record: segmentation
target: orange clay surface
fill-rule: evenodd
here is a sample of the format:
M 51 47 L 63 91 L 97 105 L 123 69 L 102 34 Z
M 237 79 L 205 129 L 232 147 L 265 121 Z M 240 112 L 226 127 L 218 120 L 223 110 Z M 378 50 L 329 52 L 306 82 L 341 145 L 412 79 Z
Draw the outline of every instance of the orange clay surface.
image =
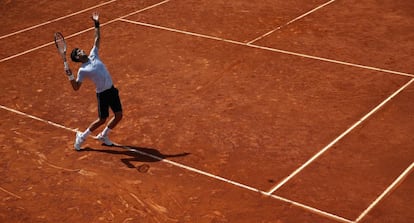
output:
M 34 3 L 10 1 L 0 1 L 1 24 L 0 29 L 0 141 L 0 222 L 86 222 L 275 223 L 401 223 L 414 222 L 414 178 L 412 170 L 414 159 L 414 88 L 412 67 L 414 60 L 413 16 L 414 4 L 409 1 L 288 1 L 259 1 L 184 0 L 40 1 Z M 83 131 L 98 115 L 93 83 L 87 80 L 76 93 L 72 90 L 53 42 L 53 32 L 60 31 L 65 35 L 69 53 L 75 46 L 89 51 L 94 41 L 93 23 L 89 17 L 93 11 L 100 12 L 101 38 L 100 57 L 107 66 L 120 93 L 124 111 L 124 119 L 109 135 L 119 146 L 105 147 L 91 137 L 84 143 L 81 153 L 72 149 L 76 130 Z M 80 65 L 70 62 L 70 66 L 75 72 Z

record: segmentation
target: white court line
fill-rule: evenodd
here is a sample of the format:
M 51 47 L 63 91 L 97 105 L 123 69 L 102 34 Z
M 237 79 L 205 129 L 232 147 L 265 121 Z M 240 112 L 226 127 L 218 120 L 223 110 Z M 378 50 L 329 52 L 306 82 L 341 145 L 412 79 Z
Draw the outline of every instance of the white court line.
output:
M 414 75 L 405 73 L 387 70 L 366 66 L 344 62 L 318 57 L 286 51 L 265 47 L 228 40 L 221 38 L 188 32 L 158 26 L 122 19 L 126 17 L 156 6 L 170 1 L 168 0 L 162 2 L 155 5 L 151 6 L 110 21 L 102 25 L 108 24 L 119 20 L 125 22 L 129 22 L 145 26 L 162 29 L 195 36 L 211 39 L 227 42 L 235 44 L 257 48 L 259 49 L 272 51 L 308 58 L 329 62 L 362 68 L 372 70 L 395 74 L 406 76 L 414 77 Z M 172 161 L 166 160 L 163 162 L 168 162 L 173 165 L 177 165 L 178 166 L 207 176 L 212 177 L 225 182 L 250 190 L 259 192 L 289 203 L 296 206 L 306 209 L 312 212 L 318 213 L 319 215 L 335 219 L 342 222 L 353 222 L 338 216 L 313 208 L 287 199 L 273 195 L 271 193 L 258 190 L 249 186 L 245 185 L 223 178 L 189 167 L 174 162 Z M 45 120 L 20 112 L 16 110 L 0 106 L 2 108 L 16 113 L 22 115 L 32 118 L 36 120 L 41 121 L 54 126 L 76 132 L 78 129 L 73 129 Z M 5 59 L 0 60 L 0 62 L 10 59 L 41 48 L 50 45 L 54 43 L 51 42 L 16 55 Z M 68 38 L 93 29 L 93 26 L 92 28 L 70 35 Z M 408 86 L 412 81 L 412 80 L 406 85 Z M 361 118 L 360 122 L 364 121 Z
M 165 0 L 161 2 L 155 4 L 142 9 L 131 13 L 125 15 L 118 18 L 120 19 L 133 15 L 139 13 L 143 11 L 145 11 L 149 9 L 153 8 L 166 3 L 170 1 L 171 0 Z M 116 18 L 115 20 L 117 20 Z
M 300 57 L 317 60 L 332 63 L 343 65 L 360 68 L 370 70 L 393 74 L 410 77 L 414 78 L 414 74 L 412 74 L 401 72 L 384 69 L 363 65 L 357 64 L 341 61 L 320 57 L 304 54 L 283 50 L 267 47 L 251 44 L 241 42 L 222 38 L 201 34 L 185 31 L 175 29 L 146 23 L 120 18 L 119 21 L 135 24 L 148 27 L 179 33 L 208 39 L 216 40 L 244 46 L 255 48 L 267 51 L 271 51 Z
M 137 150 L 127 146 L 123 146 L 119 145 L 123 148 L 137 153 L 169 164 L 174 166 L 212 178 L 235 186 L 244 189 L 262 194 L 278 200 L 292 205 L 303 209 L 316 214 L 320 216 L 336 220 L 336 221 L 346 223 L 353 223 L 352 221 L 336 215 L 296 202 L 285 198 L 273 195 L 269 195 L 265 192 L 256 188 L 231 180 L 210 173 L 188 166 L 179 163 L 163 158 L 157 156 Z M 0 104 L 0 108 L 16 114 L 42 122 L 50 125 L 70 131 L 75 132 L 78 130 L 76 129 L 70 128 L 32 115 L 1 105 Z
M 386 196 L 394 190 L 409 174 L 414 168 L 414 162 L 395 180 L 374 202 L 355 220 L 355 223 L 357 223 L 361 221 L 379 202 Z
M 251 44 L 247 44 L 249 46 L 260 49 L 277 52 L 296 56 L 306 58 L 322 61 L 332 63 L 348 66 L 365 69 L 370 70 L 387 73 L 414 78 L 414 74 L 407 73 L 395 71 L 369 66 L 357 64 L 341 61 L 326 58 L 308 55 L 306 54 L 297 53 L 289 51 L 283 50 L 267 47 Z
M 52 42 L 47 43 L 33 48 L 16 54 L 2 59 L 0 59 L 0 63 L 14 58 L 18 57 L 37 50 L 54 44 L 53 40 Z M 138 13 L 147 10 L 165 3 L 170 1 L 171 0 L 166 0 L 164 1 L 163 1 L 136 11 L 128 14 L 124 16 L 111 20 L 101 24 L 100 26 L 102 27 L 109 24 L 119 20 L 119 19 Z M 76 33 L 70 34 L 72 35 L 65 36 L 65 39 L 69 39 L 78 35 L 89 31 L 94 29 L 94 27 L 93 27 L 86 29 Z M 112 0 L 115 1 L 117 0 Z
M 284 201 L 291 204 L 295 206 L 301 207 L 307 210 L 316 214 L 321 215 L 319 212 L 320 212 L 320 210 L 315 208 L 310 207 L 297 202 L 292 201 L 283 197 L 282 197 L 275 195 L 269 195 L 272 197 L 276 199 Z M 329 213 L 325 212 L 324 215 L 324 217 L 332 219 L 339 222 L 348 223 L 354 223 L 354 222 L 345 218 Z
M 144 23 L 136 21 L 120 18 L 119 21 L 122 21 L 128 23 L 144 26 L 168 31 L 184 34 L 192 36 L 200 37 L 214 40 L 227 42 L 240 45 L 247 45 L 244 43 L 240 42 L 226 39 L 218 37 L 211 36 L 203 34 L 200 34 L 192 32 L 175 29 L 162 26 L 155 25 L 147 23 Z
M 50 42 L 45 44 L 44 44 L 33 48 L 16 54 L 2 59 L 1 58 L 0 63 L 6 61 L 23 55 L 37 50 L 48 46 L 54 44 L 54 42 Z
M 53 45 L 55 44 L 53 40 L 52 42 L 47 43 L 22 52 L 16 54 L 2 59 L 1 58 L 0 63 L 17 57 L 24 55 L 28 53 L 33 52 L 37 50 L 48 46 Z M 76 36 L 83 33 L 87 32 L 94 29 L 94 27 L 90 27 L 92 28 L 89 28 L 79 32 L 66 36 L 65 37 L 66 40 Z M 105 23 L 101 24 L 101 26 L 104 26 L 117 20 L 113 20 Z
M 208 177 L 234 185 L 238 187 L 263 194 L 267 194 L 267 193 L 258 189 L 221 177 L 178 163 L 149 154 L 127 147 L 123 147 L 125 148 L 150 157 L 170 164 Z M 294 201 L 274 195 L 269 196 L 281 201 L 286 202 L 290 204 L 301 208 L 325 217 L 333 219 L 340 222 L 349 223 L 353 222 L 341 217 Z M 51 121 L 42 119 L 32 115 L 13 109 L 0 105 L 0 109 L 1 108 L 6 110 L 47 124 L 73 132 L 77 132 L 78 129 L 69 128 Z M 156 4 L 107 22 L 101 25 L 106 25 L 113 22 L 121 20 L 126 17 L 143 11 L 165 3 L 171 0 L 166 0 Z M 50 45 L 55 43 L 51 42 L 34 48 L 1 60 L 0 61 L 1 62 L 17 57 L 36 50 Z M 218 40 L 246 46 L 253 46 L 249 45 L 235 41 L 228 40 L 220 38 L 205 36 L 207 35 L 199 35 L 201 37 L 208 38 Z M 15 33 L 9 34 L 8 36 L 14 35 L 52 22 L 74 15 L 74 14 L 68 16 L 29 28 L 20 31 Z M 93 29 L 93 27 L 67 36 L 67 38 L 70 38 Z M 197 35 L 197 34 L 192 33 L 189 32 L 185 34 Z M 116 0 L 111 1 L 106 3 L 115 2 Z M 1 37 L 5 39 L 5 36 Z M 82 12 L 78 12 L 78 14 Z
M 201 175 L 204 175 L 208 177 L 234 185 L 238 187 L 263 194 L 265 194 L 264 192 L 260 190 L 247 185 L 243 184 L 224 178 L 204 171 L 188 166 L 179 163 L 163 158 L 138 150 L 132 148 L 128 146 L 120 146 L 123 148 L 137 153 L 160 161 L 165 162 L 174 166 L 179 167 L 183 169 L 189 170 L 189 171 L 197 173 Z
M 6 38 L 14 35 L 40 27 L 55 22 L 65 19 L 72 16 L 77 15 L 90 10 L 103 6 L 114 2 L 118 0 L 110 0 L 112 1 L 105 2 L 92 7 L 90 7 L 74 13 L 66 15 L 65 16 L 50 20 L 24 29 L 11 33 L 6 35 L 0 36 L 0 39 Z
M 399 89 L 386 99 L 378 105 L 372 110 L 349 128 L 321 150 L 301 166 L 297 169 L 275 186 L 269 191 L 268 190 L 267 194 L 271 194 L 281 187 L 287 182 L 294 177 L 300 172 L 304 169 L 320 156 L 348 134 L 354 129 L 367 119 L 397 95 L 411 84 L 414 80 L 414 78 L 411 79 Z
M 226 42 L 238 45 L 250 47 L 268 51 L 271 51 L 295 56 L 317 60 L 332 63 L 365 69 L 404 76 L 410 77 L 414 77 L 414 74 L 412 74 L 401 72 L 378 68 L 375 67 L 357 64 L 341 61 L 314 56 L 283 50 L 267 47 L 235 41 L 217 37 L 211 36 L 185 31 L 150 24 L 124 19 L 127 17 L 138 13 L 166 3 L 171 0 L 166 0 L 161 2 L 147 7 L 120 17 L 102 24 L 100 25 L 103 26 L 112 23 L 116 21 L 121 21 L 148 27 L 160 29 L 183 34 L 205 38 L 220 41 Z M 17 57 L 39 49 L 51 45 L 55 42 L 50 42 L 26 51 L 1 59 L 0 58 L 0 63 Z M 73 34 L 66 37 L 67 39 L 71 37 L 75 36 L 93 29 L 93 27 Z
M 304 14 L 276 28 L 275 29 L 268 32 L 263 35 L 256 38 L 247 43 L 248 44 L 252 44 L 252 43 L 257 41 L 269 35 L 278 30 L 279 30 L 284 27 L 300 19 L 316 11 L 332 3 L 336 1 L 335 0 L 331 0 L 331 1 L 325 3 L 319 6 Z
M 24 116 L 41 122 L 52 125 L 53 126 L 64 129 L 69 131 L 76 132 L 77 130 L 78 129 L 74 129 L 66 127 L 60 124 L 55 123 L 51 121 L 47 120 L 31 115 L 28 114 L 11 108 L 5 107 L 7 106 L 0 105 L 0 109 L 1 108 L 8 111 Z

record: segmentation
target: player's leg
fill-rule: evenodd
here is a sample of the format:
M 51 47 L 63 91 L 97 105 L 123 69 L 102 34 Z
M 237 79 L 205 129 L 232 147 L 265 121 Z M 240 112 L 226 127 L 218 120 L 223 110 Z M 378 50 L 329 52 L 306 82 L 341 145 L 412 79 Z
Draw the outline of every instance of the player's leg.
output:
M 97 95 L 98 109 L 98 119 L 91 123 L 89 127 L 84 133 L 81 137 L 86 138 L 89 134 L 93 132 L 102 125 L 105 124 L 106 121 L 109 116 L 109 104 L 105 94 L 98 93 Z
M 118 90 L 116 88 L 112 88 L 110 92 L 108 100 L 110 108 L 111 108 L 114 113 L 114 117 L 111 119 L 106 127 L 98 136 L 102 138 L 104 140 L 100 140 L 103 141 L 106 145 L 113 142 L 110 142 L 108 135 L 110 131 L 116 127 L 118 123 L 122 120 L 123 116 L 121 103 Z
M 90 129 L 90 133 L 94 132 L 97 129 L 102 125 L 105 124 L 106 120 L 106 118 L 98 118 L 98 119 L 91 123 L 91 124 L 88 129 L 89 131 Z
M 122 111 L 117 111 L 119 112 L 114 112 L 114 116 L 110 121 L 108 124 L 108 128 L 110 129 L 114 129 L 118 123 L 122 120 L 123 116 L 123 115 Z
M 91 123 L 89 127 L 83 132 L 77 132 L 74 146 L 76 150 L 80 150 L 83 143 L 90 134 L 98 128 L 105 123 L 109 115 L 109 104 L 107 100 L 105 98 L 103 94 L 98 93 L 97 95 L 98 109 L 98 119 Z
M 98 119 L 91 123 L 90 127 L 89 127 L 83 132 L 77 132 L 74 146 L 77 151 L 81 150 L 81 146 L 88 136 L 95 130 L 106 122 L 106 118 L 102 119 L 103 118 L 98 118 Z

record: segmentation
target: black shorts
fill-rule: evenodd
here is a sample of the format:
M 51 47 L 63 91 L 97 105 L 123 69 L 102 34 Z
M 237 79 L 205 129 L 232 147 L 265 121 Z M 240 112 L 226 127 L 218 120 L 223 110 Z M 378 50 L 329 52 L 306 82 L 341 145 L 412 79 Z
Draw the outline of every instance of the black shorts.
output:
M 109 117 L 109 107 L 114 113 L 116 112 L 120 112 L 122 111 L 122 107 L 119 95 L 118 89 L 113 86 L 111 88 L 104 91 L 96 94 L 97 95 L 98 107 L 98 114 L 99 118 L 103 119 Z

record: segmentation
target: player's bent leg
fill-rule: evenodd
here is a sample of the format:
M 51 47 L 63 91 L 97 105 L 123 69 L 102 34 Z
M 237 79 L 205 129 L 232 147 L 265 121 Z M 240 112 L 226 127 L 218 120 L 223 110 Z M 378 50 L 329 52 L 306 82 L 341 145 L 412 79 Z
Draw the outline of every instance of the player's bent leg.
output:
M 100 133 L 97 135 L 97 139 L 101 141 L 104 145 L 111 146 L 115 144 L 109 139 L 108 135 L 109 131 L 116 127 L 116 126 L 121 120 L 123 116 L 121 111 L 113 113 L 116 115 L 109 121 L 109 122 L 107 127 Z
M 115 128 L 118 123 L 122 120 L 123 116 L 123 115 L 122 111 L 118 111 L 120 112 L 115 112 L 114 115 L 115 115 L 108 124 L 108 128 L 113 129 Z
M 98 128 L 102 125 L 105 124 L 107 118 L 99 118 L 93 122 L 90 126 L 89 128 L 91 132 L 92 132 Z
M 81 150 L 81 146 L 86 139 L 88 135 L 106 122 L 106 118 L 99 118 L 93 122 L 85 132 L 77 132 L 76 134 L 74 146 L 75 150 L 79 151 Z

